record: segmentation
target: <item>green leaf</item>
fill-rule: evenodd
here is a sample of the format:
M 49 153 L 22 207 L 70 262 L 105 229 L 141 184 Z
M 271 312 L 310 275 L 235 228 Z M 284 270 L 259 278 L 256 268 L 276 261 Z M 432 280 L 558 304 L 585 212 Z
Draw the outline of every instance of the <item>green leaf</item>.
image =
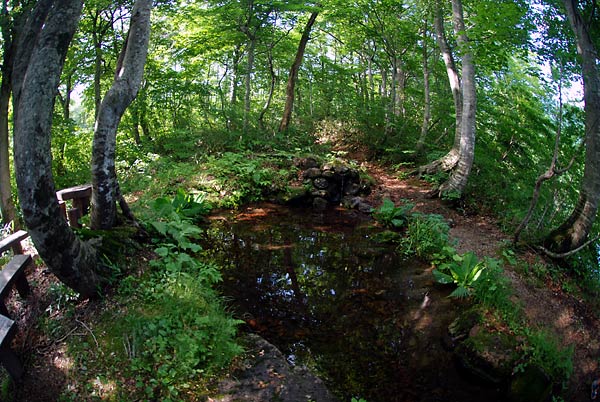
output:
M 151 224 L 160 234 L 164 236 L 167 234 L 168 226 L 166 223 L 162 222 L 151 222 Z
M 462 286 L 458 286 L 448 297 L 459 298 L 465 298 L 469 296 L 470 294 L 470 292 L 468 288 Z
M 443 284 L 450 284 L 455 282 L 452 276 L 439 271 L 438 269 L 432 271 L 432 273 L 437 282 Z

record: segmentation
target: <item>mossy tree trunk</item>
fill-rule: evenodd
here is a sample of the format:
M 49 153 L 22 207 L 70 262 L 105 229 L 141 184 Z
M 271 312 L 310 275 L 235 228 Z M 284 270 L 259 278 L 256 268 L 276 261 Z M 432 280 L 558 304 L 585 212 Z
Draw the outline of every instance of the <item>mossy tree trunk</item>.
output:
M 43 0 L 37 2 L 30 14 L 19 39 L 15 56 L 15 66 L 22 66 L 25 70 L 13 75 L 13 87 L 15 107 L 14 145 L 16 176 L 21 207 L 26 226 L 39 254 L 50 270 L 64 283 L 86 297 L 95 295 L 105 282 L 105 278 L 97 273 L 99 265 L 94 247 L 90 244 L 82 241 L 73 233 L 59 209 L 52 173 L 51 138 L 51 129 L 55 98 L 62 68 L 68 48 L 78 23 L 82 7 L 82 0 L 47 1 Z

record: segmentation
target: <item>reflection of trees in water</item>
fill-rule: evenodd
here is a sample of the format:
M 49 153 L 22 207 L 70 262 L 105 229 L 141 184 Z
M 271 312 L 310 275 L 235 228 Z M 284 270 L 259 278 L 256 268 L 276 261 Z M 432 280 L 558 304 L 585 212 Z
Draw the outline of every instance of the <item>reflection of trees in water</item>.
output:
M 398 334 L 396 320 L 389 317 L 399 314 L 402 307 L 394 298 L 386 299 L 385 294 L 391 292 L 394 286 L 389 270 L 395 269 L 398 261 L 391 251 L 370 242 L 363 231 L 341 232 L 326 232 L 303 227 L 296 223 L 278 221 L 274 226 L 261 225 L 261 231 L 251 224 L 239 223 L 229 229 L 231 233 L 220 238 L 224 258 L 228 259 L 227 270 L 224 274 L 226 295 L 233 297 L 243 310 L 253 318 L 255 328 L 290 355 L 290 359 L 304 363 L 312 360 L 333 382 L 346 382 L 346 392 L 362 393 L 366 384 L 370 387 L 376 382 L 380 383 L 397 366 L 389 361 L 399 352 L 392 347 Z
M 373 228 L 354 227 L 346 221 L 344 228 L 321 222 L 311 222 L 312 217 L 291 216 L 270 216 L 258 222 L 246 221 L 223 226 L 213 231 L 211 243 L 220 250 L 219 256 L 225 263 L 223 293 L 232 298 L 251 329 L 279 347 L 291 362 L 314 367 L 345 400 L 358 394 L 370 402 L 420 400 L 433 385 L 447 393 L 448 401 L 494 400 L 473 391 L 458 379 L 449 353 L 441 348 L 440 340 L 454 314 L 453 306 L 438 289 L 430 289 L 432 280 L 421 263 L 403 260 L 395 254 L 393 248 L 378 244 L 371 240 Z M 415 312 L 421 312 L 424 294 L 436 300 L 427 306 L 428 325 L 423 327 L 424 320 L 415 320 Z

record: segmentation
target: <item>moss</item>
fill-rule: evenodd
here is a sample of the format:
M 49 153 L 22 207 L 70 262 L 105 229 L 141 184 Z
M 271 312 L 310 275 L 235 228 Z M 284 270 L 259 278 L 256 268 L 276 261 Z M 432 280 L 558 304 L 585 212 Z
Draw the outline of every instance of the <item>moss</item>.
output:
M 496 385 L 508 384 L 514 366 L 517 360 L 518 355 L 516 351 L 519 345 L 515 337 L 509 334 L 498 332 L 491 332 L 487 329 L 477 325 L 471 329 L 469 338 L 463 342 L 457 347 L 455 352 L 463 368 L 477 378 L 486 383 Z

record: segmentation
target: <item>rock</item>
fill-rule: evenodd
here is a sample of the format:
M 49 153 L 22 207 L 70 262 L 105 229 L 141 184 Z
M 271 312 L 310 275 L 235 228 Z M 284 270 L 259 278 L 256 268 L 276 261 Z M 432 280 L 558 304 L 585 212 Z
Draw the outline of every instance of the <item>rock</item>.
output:
M 218 385 L 218 391 L 220 395 L 209 399 L 209 401 L 220 402 L 233 402 L 237 401 L 254 402 L 272 401 L 289 402 L 317 401 L 330 402 L 337 402 L 321 380 L 304 367 L 293 367 L 288 363 L 283 355 L 276 347 L 257 335 L 251 334 L 246 337 L 250 345 L 244 361 L 240 369 L 231 376 L 221 381 Z
M 514 402 L 543 402 L 549 400 L 552 392 L 552 382 L 550 378 L 542 369 L 535 365 L 528 365 L 523 371 L 515 374 L 512 379 L 509 390 L 509 401 Z
M 322 198 L 326 199 L 329 197 L 329 193 L 325 190 L 315 190 L 311 192 L 311 196 L 314 198 Z
M 289 193 L 285 193 L 281 195 L 279 201 L 285 204 L 296 206 L 304 205 L 311 201 L 310 193 L 303 187 L 289 187 Z
M 351 182 L 346 184 L 344 187 L 343 192 L 345 195 L 356 196 L 360 191 L 360 187 L 357 183 L 353 183 Z
M 313 179 L 321 176 L 323 174 L 322 173 L 321 169 L 317 168 L 309 168 L 303 172 L 302 177 L 305 179 Z
M 341 181 L 341 177 L 331 170 L 323 170 L 322 176 L 330 180 L 338 182 Z
M 489 332 L 487 328 L 482 327 L 477 324 L 469 332 L 468 338 L 456 347 L 454 353 L 460 366 L 468 373 L 477 379 L 485 383 L 496 386 L 505 385 L 509 383 L 511 376 L 512 370 L 518 357 L 516 351 L 518 343 L 515 337 L 501 332 Z
M 314 179 L 313 182 L 314 187 L 320 190 L 322 190 L 327 189 L 330 185 L 329 181 L 324 177 L 318 177 Z
M 337 166 L 334 168 L 334 172 L 338 175 L 343 176 L 347 176 L 350 172 L 351 169 L 349 167 L 345 166 Z
M 364 202 L 360 202 L 358 206 L 358 210 L 361 212 L 366 213 L 370 213 L 373 211 L 373 207 L 369 204 Z
M 341 202 L 344 207 L 348 209 L 353 209 L 358 208 L 359 204 L 363 201 L 360 197 L 346 196 L 344 197 L 343 197 Z
M 471 330 L 481 321 L 481 314 L 474 310 L 469 310 L 457 317 L 448 327 L 448 331 L 447 336 L 444 340 L 444 345 L 449 349 L 454 349 L 457 345 L 459 343 L 467 339 Z
M 317 197 L 316 196 L 313 200 L 313 208 L 318 211 L 323 211 L 328 208 L 329 203 L 325 198 Z
M 320 168 L 310 161 L 306 160 L 295 160 L 296 166 L 311 166 L 302 173 L 302 177 L 304 184 L 310 187 L 307 192 L 312 199 L 307 202 L 312 203 L 315 208 L 322 210 L 325 208 L 323 200 L 336 205 L 341 202 L 345 205 L 351 205 L 350 208 L 359 210 L 364 213 L 369 213 L 373 210 L 372 206 L 361 201 L 357 202 L 342 199 L 347 195 L 354 196 L 361 194 L 369 194 L 371 190 L 369 183 L 360 183 L 360 176 L 358 171 L 347 166 L 337 164 L 327 163 Z
M 303 170 L 314 168 L 318 168 L 319 165 L 316 159 L 312 157 L 308 157 L 304 158 L 294 158 L 293 161 L 293 165 Z

